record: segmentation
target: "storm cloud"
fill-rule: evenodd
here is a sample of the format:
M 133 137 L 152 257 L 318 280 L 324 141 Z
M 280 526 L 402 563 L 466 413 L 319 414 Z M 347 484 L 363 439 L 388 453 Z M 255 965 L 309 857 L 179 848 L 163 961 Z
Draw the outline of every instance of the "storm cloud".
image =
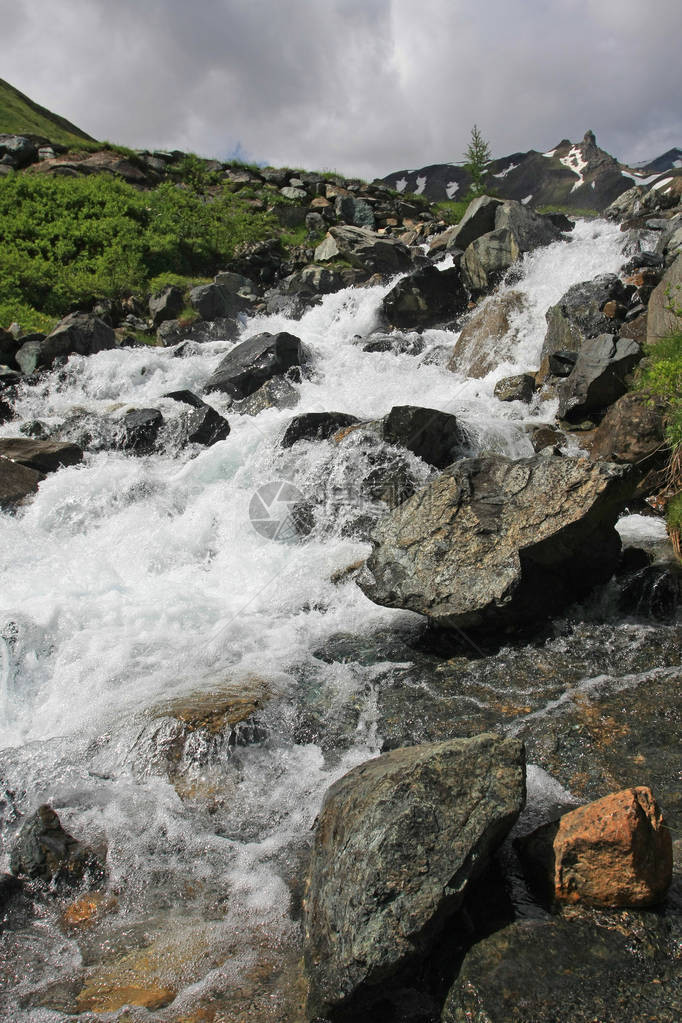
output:
M 529 149 L 549 150 L 564 137 L 579 141 L 589 127 L 600 145 L 618 157 L 635 163 L 682 144 L 682 65 L 679 59 L 682 7 L 675 0 L 503 0 L 194 0 L 45 0 L 0 0 L 3 41 L 2 77 L 40 103 L 61 114 L 96 137 L 135 147 L 184 149 L 222 158 L 238 153 L 277 165 L 338 170 L 371 178 L 394 170 L 460 159 L 476 122 L 496 156 Z

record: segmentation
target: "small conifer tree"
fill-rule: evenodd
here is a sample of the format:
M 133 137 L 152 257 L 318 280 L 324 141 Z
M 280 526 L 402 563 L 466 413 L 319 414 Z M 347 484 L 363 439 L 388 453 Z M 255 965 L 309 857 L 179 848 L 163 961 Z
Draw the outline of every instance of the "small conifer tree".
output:
M 484 139 L 475 123 L 472 129 L 470 142 L 464 155 L 465 159 L 465 168 L 471 174 L 470 196 L 475 197 L 485 194 L 485 179 L 487 175 L 486 168 L 491 159 L 491 155 L 488 143 Z

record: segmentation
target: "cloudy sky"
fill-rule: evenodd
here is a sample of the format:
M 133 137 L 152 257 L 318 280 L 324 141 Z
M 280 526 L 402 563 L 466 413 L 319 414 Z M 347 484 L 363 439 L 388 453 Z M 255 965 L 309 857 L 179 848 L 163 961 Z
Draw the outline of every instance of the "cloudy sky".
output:
M 475 122 L 497 156 L 530 149 L 548 150 L 565 137 L 578 142 L 590 127 L 602 147 L 623 160 L 643 161 L 682 143 L 682 0 L 192 0 L 0 0 L 3 47 L 0 77 L 96 137 L 140 148 L 178 148 L 224 159 L 237 151 L 250 159 L 281 165 L 337 170 L 370 178 L 396 170 L 461 159 Z

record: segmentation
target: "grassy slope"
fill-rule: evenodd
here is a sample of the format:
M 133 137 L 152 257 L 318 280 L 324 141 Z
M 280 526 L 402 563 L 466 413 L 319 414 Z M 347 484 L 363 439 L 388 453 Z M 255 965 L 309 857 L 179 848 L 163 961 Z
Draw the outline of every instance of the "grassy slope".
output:
M 17 134 L 31 134 L 45 137 L 54 142 L 69 146 L 80 145 L 84 142 L 91 142 L 95 140 L 73 124 L 36 103 L 5 81 L 0 78 L 0 133 Z

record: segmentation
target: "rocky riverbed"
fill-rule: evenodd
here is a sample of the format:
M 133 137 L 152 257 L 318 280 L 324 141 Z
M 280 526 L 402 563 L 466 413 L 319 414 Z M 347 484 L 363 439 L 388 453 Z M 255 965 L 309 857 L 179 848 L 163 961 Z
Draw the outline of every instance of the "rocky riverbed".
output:
M 540 217 L 518 203 L 479 200 L 445 246 L 411 244 L 349 224 L 332 227 L 301 290 L 292 278 L 265 292 L 260 278 L 227 329 L 162 347 L 120 346 L 112 328 L 92 314 L 76 314 L 46 338 L 3 337 L 2 403 L 0 481 L 3 591 L 0 792 L 3 861 L 0 1005 L 5 1019 L 186 1021 L 354 1019 L 397 1021 L 679 1019 L 680 867 L 680 577 L 664 525 L 644 499 L 661 488 L 661 419 L 633 407 L 627 386 L 680 265 L 678 212 L 671 207 L 652 227 L 634 206 L 619 210 L 631 226 Z M 616 791 L 652 792 L 623 800 L 625 819 L 645 807 L 629 841 L 664 872 L 670 845 L 676 866 L 643 902 L 562 905 L 540 892 L 516 841 L 557 816 Z M 364 277 L 361 287 L 323 277 L 339 255 Z M 230 272 L 214 285 L 226 295 L 249 291 Z

